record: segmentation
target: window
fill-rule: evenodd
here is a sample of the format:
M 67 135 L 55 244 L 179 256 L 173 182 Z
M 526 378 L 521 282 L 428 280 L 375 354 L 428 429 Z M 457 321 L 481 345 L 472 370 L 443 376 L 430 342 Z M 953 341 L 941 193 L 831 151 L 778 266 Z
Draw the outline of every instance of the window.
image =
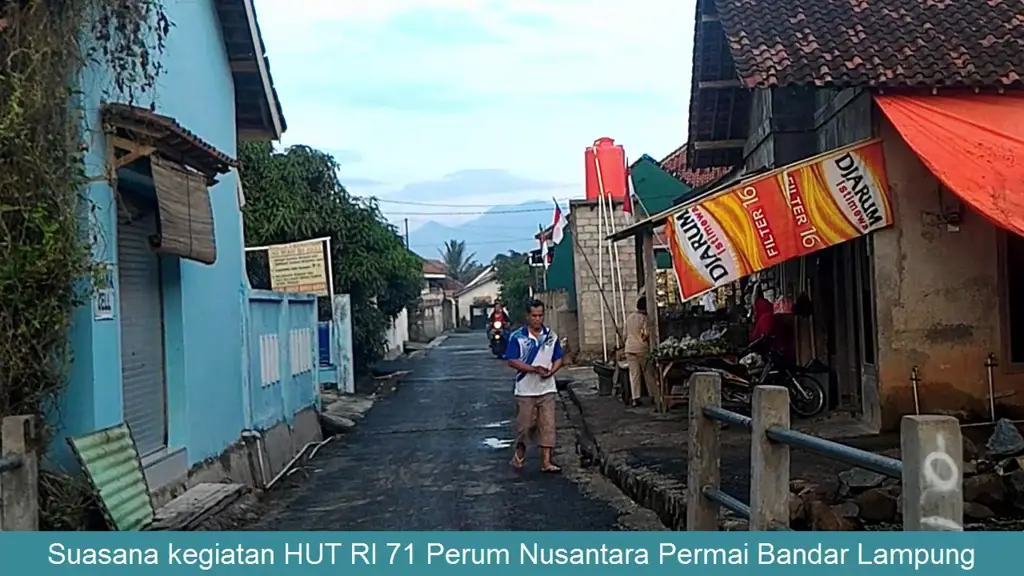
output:
M 1007 352 L 1011 363 L 1024 363 L 1024 238 L 1009 232 L 1006 235 L 1005 253 L 1006 303 Z

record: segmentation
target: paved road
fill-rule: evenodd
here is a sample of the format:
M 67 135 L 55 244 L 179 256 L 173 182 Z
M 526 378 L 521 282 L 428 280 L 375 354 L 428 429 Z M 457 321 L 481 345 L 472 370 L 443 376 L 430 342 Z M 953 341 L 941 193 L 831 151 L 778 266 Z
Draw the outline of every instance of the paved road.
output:
M 555 458 L 566 469 L 561 476 L 539 473 L 537 454 L 530 452 L 527 471 L 514 471 L 510 466 L 511 374 L 505 363 L 491 356 L 482 333 L 453 335 L 411 365 L 413 371 L 394 394 L 377 402 L 354 433 L 321 449 L 313 462 L 317 470 L 306 480 L 291 489 L 252 529 L 263 530 L 588 530 L 663 529 L 650 512 L 639 508 L 594 472 L 580 469 L 575 450 L 575 434 L 560 407 L 560 446 Z

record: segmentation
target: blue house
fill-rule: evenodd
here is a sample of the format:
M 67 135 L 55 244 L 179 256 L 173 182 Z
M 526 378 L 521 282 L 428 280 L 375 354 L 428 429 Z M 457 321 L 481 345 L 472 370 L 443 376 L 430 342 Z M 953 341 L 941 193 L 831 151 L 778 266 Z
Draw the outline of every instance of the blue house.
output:
M 235 162 L 239 141 L 279 139 L 286 126 L 273 84 L 252 0 L 195 0 L 188 2 L 166 2 L 165 11 L 173 23 L 163 55 L 164 72 L 150 102 L 128 104 L 114 101 L 102 88 L 110 84 L 108 70 L 85 69 L 82 76 L 87 124 L 92 128 L 86 165 L 92 182 L 86 192 L 89 203 L 94 258 L 108 267 L 106 288 L 98 291 L 93 306 L 78 311 L 71 334 L 74 362 L 58 423 L 58 440 L 128 422 L 141 457 L 150 487 L 159 501 L 190 483 L 226 479 L 252 484 L 264 482 L 306 443 L 320 437 L 315 410 L 317 398 L 315 297 L 250 290 L 245 271 L 241 207 L 245 202 Z

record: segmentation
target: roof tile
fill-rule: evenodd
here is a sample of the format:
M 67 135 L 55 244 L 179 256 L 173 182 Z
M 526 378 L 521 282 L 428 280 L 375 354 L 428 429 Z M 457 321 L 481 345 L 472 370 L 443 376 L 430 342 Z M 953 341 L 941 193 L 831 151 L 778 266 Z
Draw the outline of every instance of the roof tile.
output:
M 982 87 L 1020 85 L 1024 80 L 1024 0 L 803 0 L 716 0 L 717 10 L 740 76 L 749 87 L 793 85 L 900 87 Z
M 728 167 L 690 168 L 687 159 L 687 146 L 685 143 L 659 162 L 660 167 L 677 179 L 694 188 L 707 184 L 717 179 L 729 171 Z

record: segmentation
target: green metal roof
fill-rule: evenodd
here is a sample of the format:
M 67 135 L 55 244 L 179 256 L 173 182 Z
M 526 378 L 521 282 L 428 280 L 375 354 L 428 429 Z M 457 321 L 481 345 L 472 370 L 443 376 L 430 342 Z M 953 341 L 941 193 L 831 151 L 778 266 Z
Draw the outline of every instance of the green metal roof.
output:
M 81 436 L 68 438 L 68 442 L 78 459 L 102 505 L 103 511 L 110 525 L 118 531 L 135 531 L 144 529 L 153 522 L 154 510 L 140 457 L 128 425 L 123 424 Z

